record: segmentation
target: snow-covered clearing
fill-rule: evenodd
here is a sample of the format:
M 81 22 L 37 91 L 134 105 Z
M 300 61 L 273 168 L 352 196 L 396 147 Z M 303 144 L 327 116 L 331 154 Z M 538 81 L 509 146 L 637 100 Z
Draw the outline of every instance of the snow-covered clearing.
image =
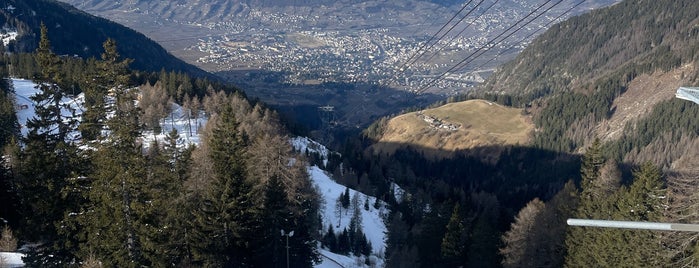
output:
M 323 145 L 309 138 L 305 137 L 294 137 L 290 141 L 295 150 L 299 151 L 304 154 L 306 151 L 320 154 L 323 159 L 323 165 L 327 167 L 328 156 L 331 152 Z M 333 152 L 332 153 L 338 154 L 340 153 Z
M 144 131 L 142 134 L 143 145 L 147 148 L 155 138 L 160 142 L 164 141 L 166 136 L 172 129 L 176 129 L 179 135 L 178 146 L 185 147 L 190 144 L 198 144 L 200 141 L 198 131 L 200 127 L 205 125 L 208 119 L 202 111 L 196 112 L 197 118 L 193 117 L 188 120 L 185 111 L 180 105 L 173 103 L 171 106 L 171 111 L 169 115 L 161 120 L 162 132 L 154 136 L 152 131 Z M 14 78 L 12 81 L 14 87 L 17 115 L 23 137 L 27 135 L 28 130 L 26 126 L 27 120 L 35 117 L 35 103 L 29 98 L 38 92 L 36 85 L 33 81 L 24 79 L 18 79 Z M 69 104 L 72 109 L 75 110 L 75 117 L 79 121 L 84 110 L 84 94 L 79 94 L 74 98 L 64 98 L 62 104 Z M 61 114 L 65 117 L 69 117 L 73 114 L 65 108 Z M 71 134 L 72 137 L 76 137 L 80 134 L 76 132 Z
M 37 85 L 33 81 L 24 79 L 11 79 L 14 89 L 18 123 L 20 124 L 21 132 L 23 136 L 26 136 L 28 132 L 26 125 L 28 120 L 35 117 L 35 103 L 30 98 L 38 92 Z M 63 109 L 62 110 L 62 116 L 66 118 L 74 116 L 79 120 L 83 112 L 84 94 L 80 94 L 74 98 L 64 97 L 61 102 L 61 105 L 66 105 L 70 107 L 70 109 Z M 71 139 L 80 133 L 75 132 L 69 135 Z M 74 110 L 74 115 L 73 112 L 69 110 Z
M 182 106 L 172 102 L 170 114 L 160 122 L 162 130 L 160 134 L 154 135 L 152 131 L 145 131 L 142 133 L 144 145 L 149 146 L 155 138 L 160 142 L 164 141 L 168 133 L 175 129 L 176 129 L 179 136 L 178 143 L 178 147 L 186 147 L 190 145 L 198 145 L 200 141 L 199 129 L 203 127 L 207 122 L 208 118 L 203 111 L 199 111 L 196 115 L 188 119 L 187 112 Z

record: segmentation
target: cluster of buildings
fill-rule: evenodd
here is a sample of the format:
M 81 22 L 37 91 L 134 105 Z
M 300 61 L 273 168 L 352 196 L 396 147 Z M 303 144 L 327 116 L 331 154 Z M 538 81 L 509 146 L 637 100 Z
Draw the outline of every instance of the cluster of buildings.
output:
M 477 66 L 484 61 L 477 61 L 461 70 L 455 70 L 445 75 L 440 75 L 464 58 L 485 46 L 494 51 L 483 57 L 497 57 L 497 51 L 522 49 L 522 45 L 517 38 L 496 43 L 489 43 L 491 39 L 506 27 L 505 18 L 517 18 L 517 14 L 498 12 L 487 13 L 467 19 L 437 43 L 427 43 L 431 37 L 426 33 L 410 32 L 396 25 L 400 22 L 392 21 L 370 28 L 351 27 L 353 16 L 335 18 L 336 25 L 329 25 L 328 19 L 316 16 L 251 11 L 246 18 L 235 21 L 225 21 L 207 24 L 207 28 L 220 31 L 221 35 L 213 35 L 200 39 L 198 43 L 190 48 L 207 54 L 197 60 L 205 64 L 213 64 L 223 70 L 257 69 L 276 73 L 280 83 L 293 84 L 336 82 L 334 83 L 361 83 L 376 84 L 409 91 L 418 91 L 427 86 L 435 88 L 448 95 L 455 94 L 483 81 L 479 72 L 494 65 L 497 60 L 488 66 Z M 416 60 L 412 60 L 423 51 L 428 51 Z M 407 25 L 405 27 L 426 27 Z

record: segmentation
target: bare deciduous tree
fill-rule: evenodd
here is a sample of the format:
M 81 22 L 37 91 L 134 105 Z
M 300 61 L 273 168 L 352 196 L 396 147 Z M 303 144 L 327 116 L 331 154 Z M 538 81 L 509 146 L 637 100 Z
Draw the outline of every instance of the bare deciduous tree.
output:
M 500 248 L 500 253 L 503 257 L 502 263 L 504 267 L 526 267 L 534 264 L 534 260 L 537 256 L 533 252 L 539 247 L 535 243 L 535 229 L 546 205 L 536 197 L 526 205 L 518 214 L 515 219 L 515 222 L 511 224 L 511 229 L 504 234 L 502 239 L 506 247 Z
M 5 226 L 2 231 L 2 236 L 0 239 L 0 251 L 9 252 L 13 252 L 17 250 L 17 243 L 19 241 L 15 238 L 13 233 L 11 229 L 7 226 Z

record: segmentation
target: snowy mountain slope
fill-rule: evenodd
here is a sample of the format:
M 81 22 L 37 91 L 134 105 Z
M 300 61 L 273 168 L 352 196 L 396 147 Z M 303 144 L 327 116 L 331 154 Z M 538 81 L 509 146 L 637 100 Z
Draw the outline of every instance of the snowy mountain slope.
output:
M 318 188 L 323 200 L 321 207 L 321 216 L 324 233 L 332 225 L 335 232 L 339 232 L 349 227 L 350 221 L 354 213 L 352 208 L 344 209 L 339 214 L 336 208 L 337 198 L 346 191 L 347 187 L 335 182 L 328 173 L 317 166 L 311 166 L 307 168 L 311 179 Z M 386 248 L 386 235 L 388 231 L 383 219 L 388 215 L 389 211 L 384 202 L 379 200 L 379 208 L 374 208 L 373 204 L 378 200 L 374 197 L 349 189 L 349 193 L 351 197 L 357 196 L 360 206 L 362 230 L 372 245 L 372 251 L 371 262 L 375 265 L 381 267 L 384 262 L 384 255 Z M 339 255 L 324 249 L 319 250 L 323 256 L 323 262 L 315 267 L 336 267 L 338 263 L 345 267 L 365 267 L 364 261 L 359 257 Z M 303 152 L 307 150 L 312 153 L 319 153 L 326 163 L 330 151 L 323 145 L 305 137 L 296 137 L 291 139 L 291 143 L 297 151 Z M 362 205 L 366 202 L 371 204 L 367 209 Z
M 316 166 L 310 166 L 308 171 L 312 180 L 318 188 L 324 201 L 321 207 L 321 217 L 323 225 L 323 230 L 326 232 L 331 224 L 338 233 L 348 227 L 354 212 L 350 209 L 343 209 L 339 216 L 335 207 L 336 201 L 341 194 L 345 191 L 346 187 L 336 182 L 329 177 L 327 173 Z M 383 257 L 386 247 L 386 240 L 385 236 L 388 230 L 383 220 L 388 214 L 388 210 L 383 203 L 378 210 L 369 205 L 369 210 L 360 209 L 362 222 L 361 227 L 368 240 L 372 246 L 372 261 L 380 266 L 383 262 Z M 368 198 L 371 205 L 376 201 L 376 197 L 367 196 L 354 190 L 350 189 L 350 196 L 358 194 L 361 204 Z M 359 260 L 358 264 L 363 264 L 363 260 Z M 326 251 L 324 253 L 331 253 Z

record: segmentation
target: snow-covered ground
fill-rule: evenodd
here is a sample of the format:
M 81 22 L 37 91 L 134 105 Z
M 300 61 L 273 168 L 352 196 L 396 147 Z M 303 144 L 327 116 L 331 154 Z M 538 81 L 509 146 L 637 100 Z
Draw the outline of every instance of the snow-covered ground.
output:
M 15 102 L 18 122 L 20 125 L 22 135 L 26 136 L 28 132 L 26 125 L 27 121 L 35 116 L 35 103 L 29 98 L 38 92 L 37 85 L 33 81 L 24 79 L 11 79 L 15 93 Z M 79 94 L 76 98 L 68 98 L 66 97 L 62 99 L 62 105 L 68 105 L 74 111 L 74 115 L 79 121 L 83 112 L 84 96 L 83 94 Z M 62 116 L 67 117 L 73 116 L 73 112 L 68 109 L 62 109 Z M 71 138 L 79 134 L 77 133 L 71 133 Z
M 324 202 L 321 205 L 321 215 L 323 226 L 323 230 L 326 232 L 331 224 L 336 232 L 340 232 L 348 227 L 354 212 L 350 209 L 343 209 L 340 216 L 336 214 L 335 204 L 339 196 L 346 191 L 346 187 L 332 180 L 327 173 L 316 166 L 312 166 L 307 169 L 312 180 L 319 189 Z M 372 258 L 377 266 L 382 266 L 384 253 L 386 248 L 386 237 L 387 229 L 383 219 L 390 213 L 381 200 L 379 209 L 372 207 L 377 197 L 368 196 L 354 190 L 350 189 L 350 196 L 358 194 L 361 208 L 360 208 L 363 232 L 371 243 L 372 247 Z M 351 258 L 353 265 L 344 267 L 358 267 L 363 266 L 363 259 Z M 363 207 L 364 202 L 368 197 L 369 205 L 369 210 L 365 210 Z M 328 250 L 322 253 L 330 253 Z
M 379 201 L 380 206 L 377 210 L 373 205 L 376 201 L 376 197 L 369 196 L 351 189 L 349 189 L 350 197 L 357 195 L 360 202 L 360 207 L 362 223 L 362 230 L 372 245 L 372 261 L 377 268 L 383 266 L 386 246 L 386 240 L 387 228 L 384 222 L 384 218 L 388 215 L 389 211 L 383 201 Z M 321 204 L 321 216 L 324 231 L 327 231 L 331 224 L 337 234 L 339 232 L 348 227 L 353 214 L 352 209 L 343 209 L 339 218 L 336 212 L 336 202 L 339 196 L 344 193 L 347 187 L 334 181 L 327 172 L 316 166 L 309 166 L 308 171 L 310 177 L 319 190 L 323 200 L 323 204 Z M 315 267 L 366 267 L 362 258 L 345 256 L 336 254 L 324 249 L 320 249 L 323 261 Z M 325 146 L 305 137 L 297 137 L 290 140 L 296 151 L 304 152 L 308 149 L 309 152 L 317 152 L 326 160 L 330 152 Z M 365 210 L 363 205 L 367 198 L 370 205 L 368 210 Z
M 21 253 L 9 252 L 0 252 L 0 267 L 6 268 L 23 267 L 25 265 L 22 259 L 25 255 Z
M 8 46 L 9 42 L 13 40 L 15 40 L 18 35 L 17 29 L 5 28 L 3 28 L 1 32 L 0 30 L 0 41 L 1 39 L 4 46 Z
M 161 121 L 161 127 L 162 129 L 160 134 L 154 136 L 152 131 L 145 131 L 142 133 L 144 145 L 149 146 L 156 137 L 159 143 L 165 140 L 166 135 L 174 129 L 176 129 L 179 136 L 178 143 L 178 147 L 185 147 L 192 144 L 196 145 L 200 143 L 199 129 L 203 127 L 207 123 L 208 119 L 205 115 L 203 111 L 199 111 L 196 116 L 188 120 L 186 110 L 178 104 L 174 103 L 171 106 L 171 111 L 169 115 Z
M 290 141 L 295 150 L 300 151 L 302 154 L 308 150 L 309 152 L 318 153 L 323 157 L 323 165 L 327 167 L 328 156 L 331 152 L 323 145 L 309 138 L 305 137 L 294 137 Z M 340 154 L 335 152 L 334 152 L 336 154 Z
M 154 136 L 152 131 L 143 131 L 142 136 L 144 146 L 149 146 L 156 137 L 160 143 L 164 140 L 166 135 L 173 129 L 177 129 L 179 136 L 178 145 L 183 147 L 192 144 L 197 144 L 200 142 L 198 133 L 199 127 L 204 126 L 208 119 L 202 111 L 195 114 L 199 117 L 188 120 L 184 110 L 179 104 L 171 104 L 171 114 L 161 120 L 162 133 Z M 35 116 L 34 105 L 36 104 L 29 98 L 38 92 L 36 85 L 33 81 L 24 79 L 11 79 L 14 87 L 17 115 L 21 130 L 22 135 L 26 137 L 28 130 L 26 126 L 27 120 Z M 83 106 L 84 102 L 84 95 L 80 94 L 73 98 L 64 98 L 62 103 L 67 104 L 75 111 L 76 119 L 79 121 L 84 110 Z M 64 109 L 63 116 L 69 117 L 71 114 L 70 110 Z M 76 136 L 80 134 L 75 132 L 70 136 Z

